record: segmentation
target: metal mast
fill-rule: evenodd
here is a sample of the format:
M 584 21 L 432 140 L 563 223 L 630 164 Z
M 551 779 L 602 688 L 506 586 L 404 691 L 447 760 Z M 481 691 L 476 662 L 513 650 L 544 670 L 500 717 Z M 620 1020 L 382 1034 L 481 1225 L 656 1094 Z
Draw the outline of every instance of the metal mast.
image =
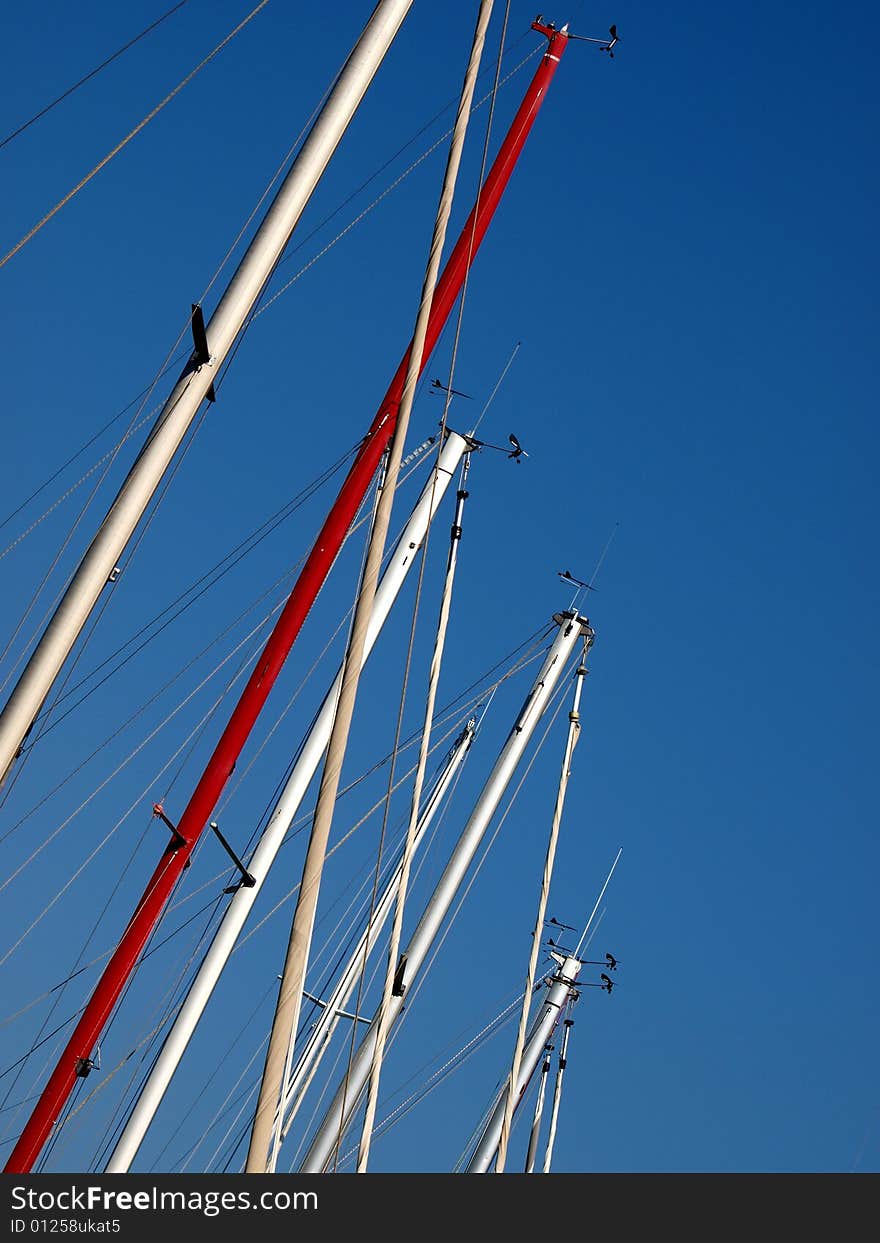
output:
M 525 1173 L 533 1173 L 545 1097 L 547 1078 L 551 1060 L 550 1055 L 552 1046 L 547 1045 L 545 1051 L 545 1057 L 541 1067 L 541 1074 L 526 1159 L 525 1168 Z
M 142 449 L 72 579 L 0 715 L 0 785 L 5 777 L 99 596 L 109 580 L 126 545 L 205 397 L 214 400 L 213 383 L 248 315 L 274 269 L 308 201 L 411 6 L 412 0 L 380 0 L 344 66 L 327 100 L 205 329 L 200 309 L 194 308 L 194 350 L 151 430 Z
M 388 1022 L 393 1025 L 403 1008 L 403 1001 L 429 951 L 530 738 L 578 642 L 585 635 L 588 643 L 592 642 L 593 632 L 587 619 L 573 611 L 554 615 L 559 630 L 496 761 L 447 865 L 400 960 L 398 971 L 399 983 L 389 1011 Z M 349 1123 L 370 1072 L 378 1025 L 375 1016 L 352 1061 L 350 1074 L 338 1090 L 299 1171 L 303 1173 L 321 1173 L 331 1159 L 335 1145 Z
M 109 1173 L 127 1172 L 206 1006 L 322 758 L 329 738 L 342 676 L 340 669 L 300 750 L 299 755 L 247 866 L 254 886 L 239 888 L 232 898 L 172 1027 L 106 1168 Z M 470 442 L 450 431 L 437 463 L 392 553 L 377 592 L 374 612 L 364 655 L 366 661 L 421 546 L 429 522 L 440 503 Z
M 564 957 L 553 952 L 552 956 L 559 965 L 551 979 L 548 995 L 535 1020 L 524 1049 L 516 1084 L 516 1103 L 520 1102 L 544 1048 L 550 1039 L 563 1010 L 572 996 L 576 996 L 575 985 L 583 962 L 571 955 Z M 487 1173 L 497 1152 L 501 1136 L 507 1092 L 505 1087 L 465 1172 L 470 1173 Z
M 554 1091 L 549 1131 L 543 1169 L 544 1174 L 550 1173 L 553 1148 L 555 1140 L 562 1086 L 563 1074 L 566 1067 L 568 1045 L 570 1033 L 574 1020 L 566 1018 L 564 1023 L 562 1043 L 559 1055 L 557 1073 L 554 1086 Z
M 3 1171 L 15 1173 L 30 1172 L 78 1076 L 91 1066 L 90 1054 L 231 773 L 242 748 L 345 537 L 395 426 L 408 368 L 409 347 L 261 656 L 118 946 L 108 964 Z M 567 32 L 533 22 L 533 28 L 548 37 L 548 46 L 434 292 L 420 368 L 424 369 L 501 198 L 568 41 Z
M 513 1085 L 518 1082 L 520 1060 L 522 1056 L 528 1017 L 529 1004 L 533 989 L 559 832 L 574 748 L 580 734 L 579 704 L 587 669 L 582 662 L 576 673 L 574 701 L 569 716 L 569 726 L 546 854 L 535 926 L 533 933 L 524 997 L 509 1079 L 501 1130 L 495 1172 L 502 1173 L 505 1167 L 507 1147 L 512 1117 L 517 1102 Z

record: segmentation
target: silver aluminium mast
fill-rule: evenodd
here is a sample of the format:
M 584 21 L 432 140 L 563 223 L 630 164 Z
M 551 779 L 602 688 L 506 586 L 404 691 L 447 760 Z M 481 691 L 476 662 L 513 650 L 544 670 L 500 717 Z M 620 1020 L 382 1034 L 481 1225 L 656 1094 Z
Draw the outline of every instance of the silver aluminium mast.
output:
M 551 1037 L 561 1013 L 575 992 L 575 985 L 583 963 L 573 955 L 563 956 L 552 953 L 559 967 L 552 977 L 547 996 L 534 1022 L 523 1052 L 516 1084 L 516 1100 L 520 1102 L 544 1048 Z M 508 1081 L 484 1130 L 465 1173 L 487 1173 L 495 1159 L 500 1142 L 510 1075 Z

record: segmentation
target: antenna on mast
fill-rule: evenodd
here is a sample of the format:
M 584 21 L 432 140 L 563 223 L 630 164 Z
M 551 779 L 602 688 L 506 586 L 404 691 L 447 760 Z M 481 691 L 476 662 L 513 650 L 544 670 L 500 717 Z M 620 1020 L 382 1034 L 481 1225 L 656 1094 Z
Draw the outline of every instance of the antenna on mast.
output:
M 603 885 L 599 895 L 576 948 L 573 957 L 578 958 L 593 919 L 600 904 L 620 857 L 623 848 L 619 848 L 614 861 Z
M 616 522 L 611 531 L 589 581 L 584 581 L 577 578 L 567 569 L 557 572 L 557 576 L 564 582 L 574 585 L 576 588 L 571 607 L 573 607 L 582 591 L 596 591 L 595 582 L 620 522 Z

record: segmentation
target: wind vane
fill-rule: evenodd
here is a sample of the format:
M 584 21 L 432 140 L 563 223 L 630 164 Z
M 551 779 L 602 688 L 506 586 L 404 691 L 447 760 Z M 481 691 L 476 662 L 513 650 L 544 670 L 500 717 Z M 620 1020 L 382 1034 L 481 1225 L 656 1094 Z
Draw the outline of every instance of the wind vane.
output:
M 471 396 L 453 388 L 444 385 L 439 378 L 434 378 L 431 383 L 431 389 L 445 392 L 451 395 L 457 395 L 472 400 Z
M 609 29 L 610 39 L 599 39 L 576 35 L 569 33 L 568 37 L 577 40 L 591 42 L 599 45 L 599 50 L 608 53 L 610 59 L 614 59 L 613 47 L 620 41 L 617 32 L 616 24 L 612 24 Z

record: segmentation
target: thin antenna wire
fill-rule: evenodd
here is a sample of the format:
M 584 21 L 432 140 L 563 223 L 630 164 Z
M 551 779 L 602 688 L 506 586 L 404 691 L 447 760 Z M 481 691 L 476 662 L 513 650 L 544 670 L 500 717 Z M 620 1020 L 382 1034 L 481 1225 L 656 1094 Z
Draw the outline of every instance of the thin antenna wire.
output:
M 578 958 L 583 944 L 593 919 L 604 895 L 606 889 L 622 852 L 622 848 L 619 849 L 591 914 L 582 934 L 577 947 L 574 952 L 574 957 Z
M 471 431 L 471 436 L 475 435 L 477 429 L 485 414 L 497 393 L 501 385 L 521 346 L 521 342 L 517 342 L 491 393 L 484 406 Z
M 592 930 L 582 949 L 586 952 L 592 942 L 600 924 L 606 912 L 607 908 L 603 907 L 599 914 L 598 918 L 595 925 Z
M 609 548 L 619 526 L 619 521 L 614 524 L 614 526 L 611 531 L 597 563 L 592 576 L 588 584 L 588 588 L 592 588 L 594 584 Z
M 593 590 L 600 569 L 618 528 L 620 526 L 619 521 L 614 524 L 600 556 L 594 569 L 592 576 L 587 584 L 583 584 L 576 589 L 570 607 L 573 609 L 577 605 L 578 599 L 582 592 Z

